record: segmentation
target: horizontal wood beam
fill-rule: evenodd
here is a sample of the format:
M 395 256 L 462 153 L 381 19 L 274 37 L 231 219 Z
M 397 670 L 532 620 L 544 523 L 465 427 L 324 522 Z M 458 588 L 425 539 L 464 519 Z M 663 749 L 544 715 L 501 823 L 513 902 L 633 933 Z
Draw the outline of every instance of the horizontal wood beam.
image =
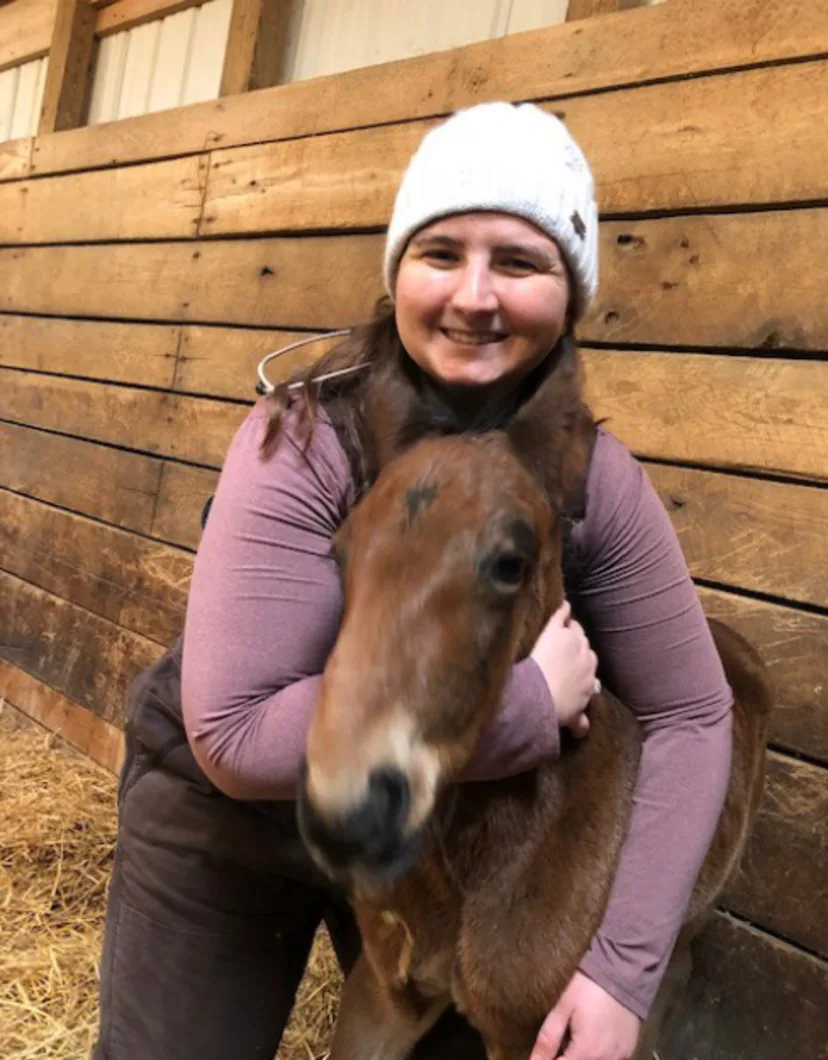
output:
M 124 735 L 122 729 L 108 722 L 12 664 L 0 658 L 0 704 L 5 704 L 25 718 L 40 725 L 113 773 L 119 773 L 124 757 Z
M 54 29 L 58 0 L 15 0 L 0 7 L 0 71 L 48 54 Z
M 206 0 L 114 0 L 116 1 L 100 9 L 97 14 L 95 29 L 96 37 L 101 38 L 145 24 L 193 7 L 199 6 Z
M 587 19 L 419 57 L 282 86 L 101 126 L 88 127 L 60 137 L 42 137 L 35 145 L 32 170 L 39 174 L 108 166 L 178 154 L 199 153 L 206 149 L 280 140 L 434 116 L 483 100 L 570 98 L 599 89 L 616 88 L 718 70 L 824 55 L 828 44 L 828 6 L 805 0 L 744 0 L 739 4 L 720 4 L 704 17 L 705 48 L 698 48 L 698 19 L 691 4 L 674 11 L 671 3 L 633 10 L 623 19 Z M 528 61 L 532 55 L 543 55 L 543 62 Z

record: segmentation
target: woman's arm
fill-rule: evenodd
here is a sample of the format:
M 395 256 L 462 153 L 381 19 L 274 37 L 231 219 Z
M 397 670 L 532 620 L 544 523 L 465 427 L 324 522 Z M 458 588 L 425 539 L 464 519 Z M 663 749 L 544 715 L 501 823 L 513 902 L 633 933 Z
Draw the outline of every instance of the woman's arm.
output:
M 606 684 L 637 714 L 645 737 L 631 820 L 605 919 L 580 969 L 639 1017 L 645 1017 L 656 993 L 723 804 L 730 768 L 732 695 L 668 515 L 640 465 L 616 439 L 600 432 L 588 482 L 587 517 L 576 534 L 586 572 L 579 596 Z
M 329 543 L 353 502 L 353 487 L 348 462 L 331 425 L 322 415 L 306 455 L 297 441 L 294 417 L 289 416 L 281 444 L 268 462 L 258 454 L 268 411 L 260 402 L 242 424 L 230 447 L 195 562 L 184 632 L 182 688 L 184 720 L 190 744 L 204 772 L 225 794 L 244 799 L 292 798 L 325 663 L 337 635 L 342 606 L 340 581 Z M 500 713 L 484 735 L 468 771 L 473 778 L 491 778 L 524 771 L 558 753 L 558 731 L 549 691 L 538 665 L 529 658 L 513 668 Z

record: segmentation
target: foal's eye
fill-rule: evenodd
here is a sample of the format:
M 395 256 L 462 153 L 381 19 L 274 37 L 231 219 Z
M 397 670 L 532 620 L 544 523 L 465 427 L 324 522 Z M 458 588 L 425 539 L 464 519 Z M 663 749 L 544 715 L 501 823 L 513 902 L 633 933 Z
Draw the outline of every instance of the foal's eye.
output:
M 504 594 L 510 594 L 516 592 L 522 585 L 528 564 L 526 557 L 516 552 L 505 552 L 488 556 L 481 565 L 481 573 L 486 582 L 495 590 Z

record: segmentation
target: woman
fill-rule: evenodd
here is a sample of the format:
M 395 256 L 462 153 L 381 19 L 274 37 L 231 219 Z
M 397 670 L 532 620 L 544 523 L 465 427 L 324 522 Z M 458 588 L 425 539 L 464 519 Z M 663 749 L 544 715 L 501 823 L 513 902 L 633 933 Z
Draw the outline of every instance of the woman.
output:
M 360 382 L 381 362 L 462 428 L 478 430 L 509 415 L 568 340 L 596 289 L 598 231 L 592 176 L 582 154 L 562 124 L 533 105 L 495 103 L 464 110 L 428 134 L 411 161 L 396 200 L 386 244 L 384 275 L 392 303 L 304 381 L 304 402 L 285 387 L 254 408 L 232 442 L 196 560 L 181 655 L 179 645 L 137 682 L 131 699 L 127 758 L 120 790 L 120 832 L 109 905 L 101 987 L 101 1035 L 95 1056 L 112 1060 L 249 1060 L 273 1057 L 318 923 L 325 918 L 344 967 L 353 960 L 359 943 L 345 902 L 316 874 L 297 837 L 292 799 L 322 670 L 336 635 L 342 597 L 329 540 L 375 472 L 370 441 L 360 424 Z M 599 430 L 589 471 L 584 516 L 571 535 L 577 570 L 576 604 L 602 662 L 602 676 L 642 721 L 644 747 L 633 815 L 606 917 L 574 977 L 543 1025 L 531 1059 L 622 1060 L 630 1057 L 669 957 L 693 885 L 721 809 L 729 768 L 731 695 L 667 515 L 639 465 L 618 441 Z M 596 660 L 582 628 L 565 607 L 551 618 L 530 657 L 514 665 L 500 714 L 481 740 L 465 779 L 492 779 L 522 772 L 557 754 L 560 726 L 589 739 L 585 708 L 595 683 Z M 417 1057 L 481 1056 L 479 1042 L 459 1016 L 450 1013 L 418 1047 Z M 328 389 L 313 379 L 344 366 L 353 368 Z

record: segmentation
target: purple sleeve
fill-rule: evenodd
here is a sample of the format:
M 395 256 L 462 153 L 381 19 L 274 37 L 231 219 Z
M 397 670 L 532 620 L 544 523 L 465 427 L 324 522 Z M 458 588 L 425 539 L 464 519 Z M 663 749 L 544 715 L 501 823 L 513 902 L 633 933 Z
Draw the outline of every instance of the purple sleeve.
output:
M 639 1016 L 645 1018 L 663 975 L 701 864 L 713 835 L 724 800 L 730 768 L 732 695 L 669 518 L 643 469 L 622 444 L 600 431 L 588 482 L 586 518 L 573 535 L 586 571 L 580 599 L 606 684 L 636 712 L 643 729 L 644 744 L 631 821 L 607 912 L 601 927 L 582 962 L 581 970 Z
M 247 799 L 292 798 L 320 683 L 320 676 L 337 634 L 342 604 L 339 576 L 330 554 L 330 539 L 353 503 L 353 486 L 347 460 L 330 423 L 321 418 L 306 455 L 296 441 L 295 422 L 289 415 L 284 438 L 271 460 L 263 461 L 258 452 L 266 420 L 266 407 L 260 403 L 251 412 L 231 443 L 195 562 L 185 622 L 182 676 L 183 715 L 189 741 L 206 775 L 229 796 Z M 493 778 L 526 770 L 558 752 L 558 734 L 551 698 L 537 664 L 529 658 L 514 667 L 500 713 L 483 736 L 469 770 L 470 778 Z

